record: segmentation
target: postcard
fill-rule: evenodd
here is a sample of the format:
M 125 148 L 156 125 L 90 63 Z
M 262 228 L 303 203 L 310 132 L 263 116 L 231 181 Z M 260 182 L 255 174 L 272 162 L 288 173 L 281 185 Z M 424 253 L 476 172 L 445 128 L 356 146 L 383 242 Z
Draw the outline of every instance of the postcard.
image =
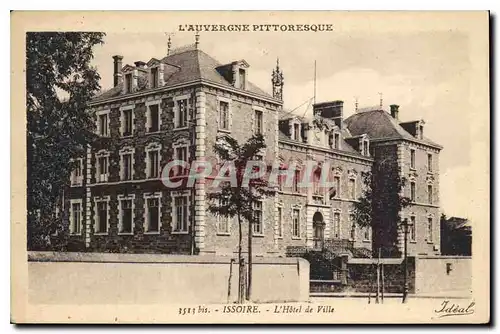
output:
M 42 12 L 11 12 L 12 169 L 11 274 L 11 322 L 16 323 L 98 323 L 181 324 L 206 323 L 358 324 L 371 323 L 488 323 L 490 318 L 489 12 L 258 11 Z

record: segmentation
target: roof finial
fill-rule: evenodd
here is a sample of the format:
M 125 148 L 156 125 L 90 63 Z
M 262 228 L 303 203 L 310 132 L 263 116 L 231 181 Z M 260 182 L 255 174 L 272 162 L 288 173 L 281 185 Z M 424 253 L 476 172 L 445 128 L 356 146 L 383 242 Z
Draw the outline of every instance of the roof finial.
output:
M 171 41 L 171 37 L 169 34 L 168 38 L 167 47 L 168 47 L 167 54 L 168 56 L 170 53 L 172 44 Z
M 359 99 L 358 96 L 355 96 L 355 112 L 358 112 Z
M 195 45 L 196 49 L 198 48 L 199 44 L 199 40 L 200 36 L 198 30 L 195 35 Z
M 383 109 L 383 93 L 381 92 L 378 93 L 380 97 L 380 109 Z
M 273 93 L 273 97 L 278 99 L 282 101 L 283 99 L 283 92 L 284 78 L 283 73 L 279 67 L 279 58 L 277 58 L 276 68 L 273 70 L 271 78 L 272 78 Z

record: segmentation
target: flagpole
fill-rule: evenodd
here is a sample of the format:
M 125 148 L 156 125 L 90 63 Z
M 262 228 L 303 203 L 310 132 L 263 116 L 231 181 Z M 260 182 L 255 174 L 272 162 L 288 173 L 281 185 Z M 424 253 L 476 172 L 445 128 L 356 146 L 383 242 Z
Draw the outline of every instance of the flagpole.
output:
M 316 104 L 316 72 L 317 64 L 316 66 L 316 61 L 315 59 L 314 66 L 314 96 L 313 105 Z

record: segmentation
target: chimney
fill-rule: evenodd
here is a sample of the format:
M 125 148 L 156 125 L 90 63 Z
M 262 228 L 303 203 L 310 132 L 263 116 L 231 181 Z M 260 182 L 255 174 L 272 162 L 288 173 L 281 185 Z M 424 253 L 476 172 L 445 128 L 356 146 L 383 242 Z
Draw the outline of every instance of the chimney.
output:
M 398 120 L 399 109 L 399 105 L 391 104 L 393 105 L 390 105 L 391 116 L 395 119 Z
M 134 62 L 134 63 L 137 68 L 144 68 L 146 67 L 146 63 L 142 61 L 138 61 Z
M 197 50 L 199 46 L 199 42 L 200 36 L 198 32 L 198 30 L 195 35 L 195 47 Z
M 114 72 L 113 76 L 114 80 L 114 87 L 116 87 L 121 81 L 122 77 L 121 73 L 123 56 L 119 55 L 115 55 L 114 57 L 113 55 L 114 65 Z
M 313 111 L 315 115 L 319 115 L 326 118 L 333 120 L 338 127 L 342 129 L 343 113 L 343 101 L 339 100 L 331 101 L 327 102 L 317 103 L 313 105 Z

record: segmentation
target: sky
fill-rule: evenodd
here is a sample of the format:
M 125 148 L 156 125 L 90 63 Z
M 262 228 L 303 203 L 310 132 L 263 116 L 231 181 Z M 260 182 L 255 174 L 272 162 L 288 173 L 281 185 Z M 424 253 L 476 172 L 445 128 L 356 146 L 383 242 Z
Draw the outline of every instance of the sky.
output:
M 355 98 L 359 98 L 359 108 L 379 105 L 381 92 L 384 108 L 388 109 L 390 104 L 400 104 L 400 121 L 425 119 L 425 136 L 445 147 L 440 153 L 440 204 L 443 212 L 448 216 L 470 217 L 474 209 L 468 196 L 459 194 L 468 194 L 473 171 L 470 153 L 471 141 L 469 119 L 473 106 L 470 101 L 470 85 L 473 66 L 470 61 L 470 42 L 467 34 L 452 29 L 439 31 L 399 32 L 376 31 L 368 32 L 343 31 L 332 33 L 298 33 L 278 34 L 204 32 L 200 33 L 200 48 L 221 63 L 244 59 L 250 64 L 247 79 L 266 91 L 271 92 L 271 74 L 278 57 L 285 77 L 284 92 L 284 108 L 301 115 L 312 115 L 312 108 L 307 103 L 297 108 L 314 95 L 314 64 L 316 60 L 316 102 L 344 100 L 344 118 L 354 113 Z M 124 55 L 123 65 L 140 60 L 147 62 L 153 57 L 160 58 L 167 54 L 167 38 L 164 32 L 138 33 L 113 33 L 106 34 L 104 45 L 96 47 L 94 63 L 102 77 L 101 85 L 103 89 L 112 87 L 113 55 Z M 175 32 L 171 34 L 173 48 L 194 43 L 194 32 Z

